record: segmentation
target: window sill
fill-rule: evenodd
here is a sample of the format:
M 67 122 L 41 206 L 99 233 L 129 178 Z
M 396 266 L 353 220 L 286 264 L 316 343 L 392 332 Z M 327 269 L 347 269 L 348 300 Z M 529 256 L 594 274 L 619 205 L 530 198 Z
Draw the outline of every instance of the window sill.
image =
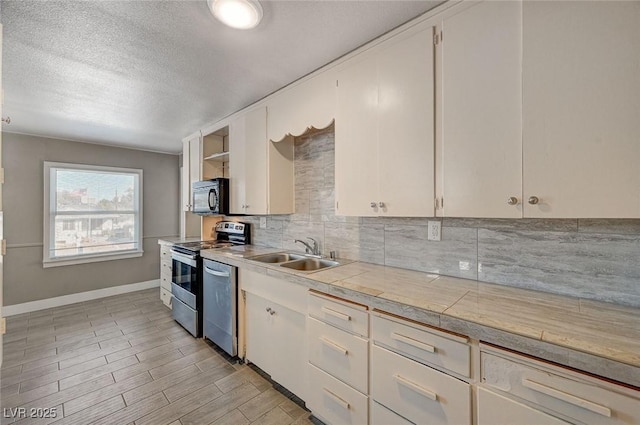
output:
M 57 267 L 61 266 L 76 265 L 99 262 L 118 260 L 134 258 L 143 256 L 144 251 L 133 251 L 135 252 L 118 253 L 114 253 L 99 255 L 95 255 L 84 257 L 69 257 L 61 259 L 52 259 L 43 261 L 43 268 Z

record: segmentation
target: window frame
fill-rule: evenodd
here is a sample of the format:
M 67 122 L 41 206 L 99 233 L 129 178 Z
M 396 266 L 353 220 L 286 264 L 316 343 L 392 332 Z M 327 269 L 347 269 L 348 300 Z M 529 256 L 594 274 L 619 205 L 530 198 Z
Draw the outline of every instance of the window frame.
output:
M 144 254 L 143 245 L 143 170 L 139 169 L 115 167 L 95 165 L 44 161 L 44 188 L 43 231 L 43 268 L 82 264 L 140 257 Z M 55 200 L 56 187 L 51 185 L 57 183 L 51 179 L 51 168 L 55 169 L 113 173 L 120 174 L 131 174 L 137 176 L 137 188 L 133 188 L 137 195 L 134 194 L 134 211 L 121 211 L 121 213 L 134 214 L 135 230 L 134 243 L 137 243 L 137 249 L 96 253 L 58 257 L 51 257 L 51 241 L 55 239 L 55 218 L 57 211 L 51 201 L 53 194 Z

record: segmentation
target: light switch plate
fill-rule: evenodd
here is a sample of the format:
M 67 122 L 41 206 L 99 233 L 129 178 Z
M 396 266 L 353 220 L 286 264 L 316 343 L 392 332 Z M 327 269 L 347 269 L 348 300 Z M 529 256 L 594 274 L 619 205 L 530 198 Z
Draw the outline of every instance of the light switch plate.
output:
M 266 229 L 267 227 L 267 217 L 260 217 L 260 228 L 262 229 Z
M 439 221 L 428 221 L 428 240 L 433 241 L 441 241 L 441 222 Z

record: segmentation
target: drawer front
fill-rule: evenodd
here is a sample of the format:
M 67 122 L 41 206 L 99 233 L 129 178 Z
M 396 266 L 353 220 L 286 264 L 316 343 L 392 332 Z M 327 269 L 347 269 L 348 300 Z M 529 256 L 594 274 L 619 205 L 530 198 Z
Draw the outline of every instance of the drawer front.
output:
M 314 414 L 329 425 L 364 425 L 368 423 L 368 397 L 312 365 L 308 364 L 309 389 L 307 406 Z
M 371 328 L 372 338 L 375 343 L 396 352 L 412 358 L 418 361 L 436 366 L 466 377 L 470 377 L 470 347 L 466 342 L 464 337 L 458 337 L 415 325 L 400 322 L 400 319 L 392 319 L 374 314 L 371 318 Z
M 160 280 L 160 284 L 162 288 L 164 288 L 170 292 L 171 292 L 172 285 L 171 282 L 171 276 L 161 275 Z
M 519 425 L 566 425 L 568 423 L 540 411 L 498 394 L 492 392 L 479 386 L 478 390 L 477 413 L 477 425 L 512 425 L 515 417 Z
M 171 261 L 171 246 L 169 245 L 161 245 L 160 250 L 160 255 L 161 261 Z
M 172 273 L 172 263 L 170 257 L 168 262 L 165 261 L 161 261 L 160 272 L 161 276 L 164 275 L 168 276 L 170 280 L 171 279 Z
M 640 423 L 640 392 L 636 398 L 629 396 L 615 390 L 615 384 L 606 383 L 586 376 L 584 381 L 562 375 L 562 369 L 537 363 L 533 360 L 512 354 L 505 356 L 481 352 L 481 370 L 482 382 L 491 387 L 503 391 L 572 419 L 587 424 L 609 425 L 634 424 Z
M 368 393 L 368 341 L 360 337 L 353 335 L 312 318 L 308 318 L 307 322 L 308 348 L 309 362 L 365 394 Z
M 309 316 L 333 325 L 339 328 L 361 336 L 368 337 L 369 333 L 368 318 L 368 313 L 365 307 L 338 301 L 309 292 L 308 311 Z
M 371 368 L 371 398 L 407 419 L 417 424 L 443 425 L 447 424 L 466 425 L 471 425 L 471 392 L 470 385 L 458 379 L 402 356 L 374 345 L 372 349 Z
M 374 401 L 371 401 L 370 425 L 414 425 L 413 423 L 398 415 L 394 412 Z
M 160 298 L 163 303 L 168 307 L 171 308 L 172 299 L 172 295 L 171 292 L 163 287 L 161 287 L 160 290 Z

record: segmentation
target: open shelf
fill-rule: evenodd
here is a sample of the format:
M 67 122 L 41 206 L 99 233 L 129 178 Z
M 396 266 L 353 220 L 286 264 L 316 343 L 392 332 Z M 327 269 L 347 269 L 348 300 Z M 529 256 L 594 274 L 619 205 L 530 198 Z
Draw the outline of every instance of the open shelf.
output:
M 229 160 L 229 152 L 219 152 L 221 153 L 216 153 L 203 158 L 205 161 L 220 162 L 228 162 Z

